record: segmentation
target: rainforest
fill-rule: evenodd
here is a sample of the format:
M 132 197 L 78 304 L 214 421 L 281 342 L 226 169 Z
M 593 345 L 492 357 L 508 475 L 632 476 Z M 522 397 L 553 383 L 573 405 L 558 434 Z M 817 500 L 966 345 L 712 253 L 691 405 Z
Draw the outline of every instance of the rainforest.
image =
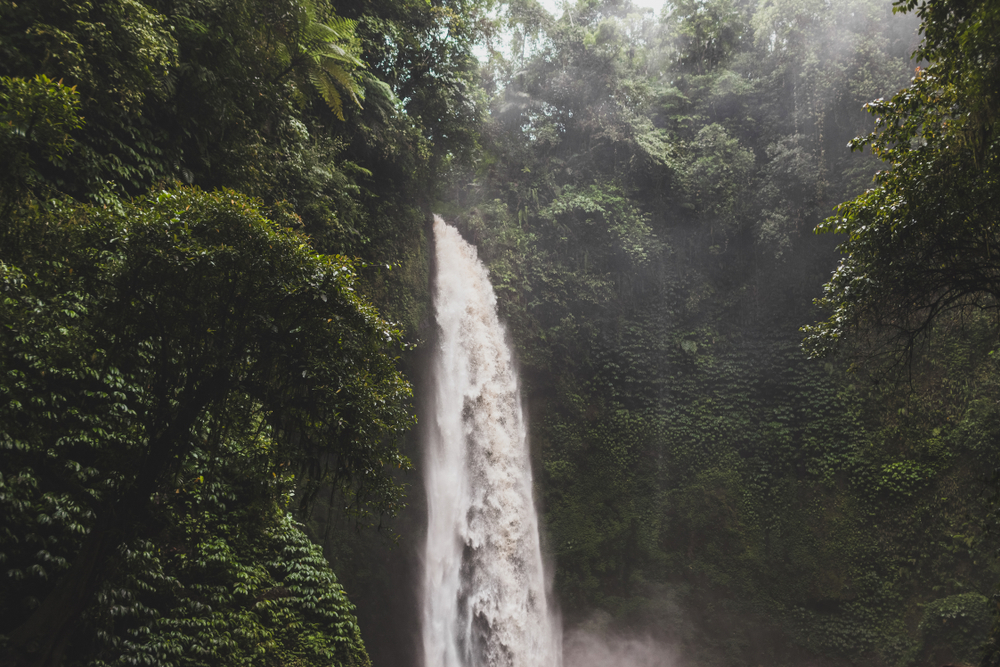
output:
M 484 268 L 479 309 L 505 365 L 503 413 L 489 417 L 524 445 L 522 501 L 484 494 L 484 507 L 523 503 L 534 556 L 506 556 L 527 600 L 556 641 L 519 658 L 486 613 L 469 614 L 470 638 L 454 645 L 463 667 L 927 667 L 1000 664 L 1000 70 L 1000 4 L 986 0 L 465 0 L 0 0 L 0 665 L 116 667 L 316 666 L 443 667 L 427 649 L 433 511 L 441 488 L 430 443 L 441 434 L 441 352 L 450 340 L 439 300 L 442 287 L 464 287 L 455 253 Z M 475 553 L 512 519 L 494 519 L 482 540 L 452 540 L 466 591 Z M 484 403 L 464 395 L 453 412 L 465 424 Z M 461 607 L 488 588 L 438 596 Z

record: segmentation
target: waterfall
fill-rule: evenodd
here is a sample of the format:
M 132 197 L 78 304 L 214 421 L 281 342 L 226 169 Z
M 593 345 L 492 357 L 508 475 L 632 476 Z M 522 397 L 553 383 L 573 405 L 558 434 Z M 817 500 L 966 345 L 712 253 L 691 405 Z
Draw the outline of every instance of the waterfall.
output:
M 428 530 L 424 561 L 423 620 L 424 667 L 561 667 L 561 627 L 550 608 L 541 554 L 537 518 L 533 501 L 531 468 L 518 382 L 513 357 L 496 311 L 496 301 L 486 268 L 478 259 L 476 249 L 462 239 L 456 229 L 434 216 L 437 273 L 434 305 L 440 337 L 434 365 L 435 413 L 424 466 L 428 500 Z

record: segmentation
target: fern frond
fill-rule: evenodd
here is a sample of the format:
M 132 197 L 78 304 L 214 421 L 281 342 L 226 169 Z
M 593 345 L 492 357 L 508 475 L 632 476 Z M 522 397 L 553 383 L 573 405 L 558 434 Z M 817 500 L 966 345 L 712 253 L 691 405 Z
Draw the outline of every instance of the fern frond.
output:
M 340 40 L 349 41 L 356 41 L 356 35 L 357 21 L 334 15 L 324 24 L 318 24 L 322 25 L 337 35 Z
M 312 38 L 324 41 L 351 42 L 356 40 L 356 30 L 357 22 L 349 19 L 335 16 L 325 23 L 315 21 L 309 25 L 306 34 L 307 38 Z
M 311 57 L 317 60 L 335 60 L 359 68 L 363 68 L 364 64 L 355 54 L 345 49 L 339 45 L 331 43 L 325 43 L 308 53 Z
M 288 67 L 291 63 L 292 58 L 286 43 L 279 42 L 276 46 L 275 51 L 275 55 L 278 65 L 283 69 Z
M 359 99 L 364 99 L 364 90 L 353 76 L 338 64 L 337 62 L 329 60 L 324 60 L 321 64 L 323 71 L 341 87 L 349 93 L 352 100 L 357 106 L 361 107 Z
M 309 77 L 316 89 L 338 119 L 344 122 L 343 108 L 342 99 L 338 90 L 331 79 L 324 70 L 317 67 L 318 68 L 310 68 Z
M 344 120 L 343 109 L 345 95 L 358 107 L 365 92 L 356 77 L 355 71 L 364 69 L 366 64 L 360 59 L 361 45 L 356 33 L 357 22 L 334 14 L 325 21 L 319 18 L 313 0 L 296 0 L 297 10 L 294 17 L 295 29 L 288 40 L 279 46 L 276 54 L 280 63 L 286 70 L 281 76 L 294 68 L 306 76 L 339 120 Z

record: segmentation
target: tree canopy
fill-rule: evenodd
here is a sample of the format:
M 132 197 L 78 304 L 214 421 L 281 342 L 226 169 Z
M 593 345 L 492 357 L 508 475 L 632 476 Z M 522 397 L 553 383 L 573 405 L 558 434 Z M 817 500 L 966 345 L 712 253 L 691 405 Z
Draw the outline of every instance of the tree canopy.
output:
M 23 217 L 15 233 L 21 253 L 4 252 L 3 407 L 5 464 L 15 477 L 6 481 L 5 514 L 11 523 L 29 532 L 39 507 L 52 503 L 73 508 L 55 523 L 75 539 L 55 531 L 52 550 L 23 543 L 9 527 L 4 555 L 8 565 L 43 578 L 59 573 L 35 610 L 17 595 L 8 597 L 4 616 L 13 623 L 8 646 L 30 653 L 29 646 L 46 646 L 51 654 L 37 664 L 59 664 L 73 626 L 108 576 L 119 549 L 138 539 L 149 539 L 152 526 L 170 522 L 171 496 L 239 452 L 257 461 L 245 483 L 260 487 L 253 493 L 278 503 L 288 474 L 298 474 L 297 491 L 308 494 L 311 484 L 338 484 L 358 511 L 393 512 L 400 501 L 399 489 L 384 471 L 410 465 L 395 447 L 396 438 L 410 423 L 406 407 L 410 391 L 386 353 L 400 338 L 354 290 L 354 270 L 345 257 L 315 255 L 304 238 L 263 218 L 250 200 L 233 192 L 178 189 L 127 204 L 123 214 L 60 202 Z M 79 539 L 80 554 L 67 551 Z
M 487 263 L 521 365 L 539 504 L 567 629 L 648 636 L 704 667 L 811 663 L 909 667 L 973 660 L 990 627 L 991 592 L 1000 588 L 994 486 L 981 477 L 1000 466 L 994 217 L 998 9 L 981 0 L 855 0 L 675 0 L 660 14 L 622 0 L 563 2 L 554 16 L 533 0 L 105 0 L 0 1 L 0 662 L 22 665 L 363 665 L 409 663 L 410 548 L 420 537 L 420 483 L 405 474 L 415 443 L 408 372 L 418 379 L 432 337 L 426 224 L 433 209 L 453 220 Z M 805 358 L 798 327 L 817 318 L 812 299 L 820 298 L 830 318 L 808 330 L 807 349 L 817 355 L 853 340 L 865 354 L 911 359 L 907 388 L 850 373 L 850 357 Z M 404 548 L 389 551 L 381 531 L 356 530 L 394 517 Z M 822 229 L 846 234 L 839 270 L 835 237 L 808 233 L 844 200 Z
M 909 86 L 890 97 L 870 103 L 866 109 L 877 118 L 874 132 L 851 143 L 853 150 L 868 149 L 885 164 L 871 188 L 843 205 L 818 230 L 848 235 L 840 250 L 845 256 L 818 303 L 832 312 L 826 321 L 805 329 L 807 347 L 814 355 L 829 350 L 849 335 L 862 334 L 871 353 L 895 357 L 911 355 L 916 345 L 927 338 L 939 317 L 952 311 L 996 311 L 1000 302 L 1000 255 L 998 251 L 998 198 L 997 127 L 1000 51 L 1000 8 L 989 2 L 957 3 L 911 0 L 895 3 L 898 11 L 917 11 L 925 38 L 915 55 L 922 63 Z
M 410 467 L 398 439 L 413 423 L 409 386 L 396 366 L 421 312 L 409 288 L 382 302 L 405 321 L 390 325 L 361 293 L 387 294 L 400 273 L 421 274 L 419 192 L 428 182 L 432 135 L 441 115 L 417 122 L 397 95 L 399 81 L 379 79 L 381 60 L 371 54 L 382 38 L 363 29 L 367 21 L 393 28 L 419 51 L 445 19 L 423 4 L 362 9 L 308 0 L 280 3 L 0 2 L 0 239 L 3 292 L 0 502 L 2 506 L 0 620 L 5 664 L 156 664 L 368 663 L 354 615 L 328 565 L 288 513 L 306 516 L 318 490 L 333 491 L 342 511 L 365 523 L 393 515 L 403 504 L 399 471 Z M 461 48 L 425 54 L 421 62 L 442 75 L 462 75 Z M 404 61 L 395 75 L 404 80 L 420 74 Z M 456 90 L 436 92 L 446 104 Z M 381 187 L 400 196 L 386 202 Z

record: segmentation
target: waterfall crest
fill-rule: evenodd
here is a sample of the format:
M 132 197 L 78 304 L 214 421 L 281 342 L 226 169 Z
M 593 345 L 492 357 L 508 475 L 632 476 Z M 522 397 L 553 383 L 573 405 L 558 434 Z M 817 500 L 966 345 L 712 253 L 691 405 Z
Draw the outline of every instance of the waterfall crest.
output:
M 440 337 L 434 365 L 435 411 L 425 466 L 428 507 L 428 531 L 424 562 L 423 637 L 425 667 L 561 667 L 561 629 L 550 608 L 539 542 L 537 518 L 533 501 L 531 468 L 517 375 L 512 354 L 496 311 L 496 300 L 486 268 L 478 259 L 476 249 L 462 239 L 456 229 L 434 216 L 437 275 L 434 304 Z

